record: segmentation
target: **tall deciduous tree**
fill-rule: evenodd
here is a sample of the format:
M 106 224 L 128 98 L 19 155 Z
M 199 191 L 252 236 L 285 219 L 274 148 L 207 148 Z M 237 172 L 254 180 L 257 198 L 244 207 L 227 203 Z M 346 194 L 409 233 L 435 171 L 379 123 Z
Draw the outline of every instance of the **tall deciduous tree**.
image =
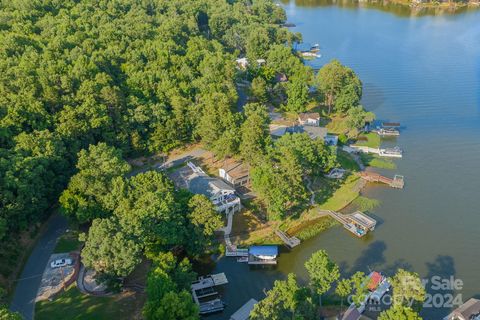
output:
M 422 320 L 422 317 L 418 316 L 420 315 L 414 311 L 409 307 L 398 305 L 396 305 L 386 310 L 379 314 L 378 320 Z
M 337 265 L 331 260 L 325 250 L 319 250 L 312 255 L 305 263 L 305 266 L 308 272 L 310 280 L 310 284 L 315 292 L 319 297 L 319 302 L 321 306 L 321 296 L 330 290 L 333 283 L 339 279 L 340 275 L 339 269 Z
M 342 280 L 338 281 L 335 291 L 336 294 L 341 297 L 341 304 L 343 308 L 343 305 L 344 299 L 350 295 L 352 291 L 352 287 L 351 280 L 349 279 L 340 279 Z
M 299 287 L 294 274 L 289 274 L 287 280 L 283 281 L 278 280 L 274 282 L 274 287 L 268 291 L 266 297 L 254 306 L 254 308 L 250 314 L 250 318 L 253 320 L 273 320 L 290 319 L 294 318 L 297 307 L 299 303 L 298 296 Z
M 352 298 L 353 304 L 354 302 L 357 307 L 359 306 L 364 302 L 368 291 L 369 278 L 362 272 L 361 271 L 357 271 L 350 279 L 352 286 L 353 291 Z
M 399 269 L 393 278 L 392 276 L 391 282 L 393 289 L 393 303 L 400 306 L 411 305 L 410 303 L 421 303 L 425 300 L 426 294 L 425 288 L 418 274 L 416 273 L 407 271 L 403 269 Z
M 194 303 L 190 295 L 186 290 L 194 279 L 196 275 L 192 272 L 190 263 L 185 259 L 179 262 L 170 251 L 167 253 L 162 253 L 150 257 L 153 261 L 153 265 L 147 279 L 147 299 L 143 311 L 145 318 L 151 320 L 157 320 L 170 319 L 174 320 L 189 319 L 198 319 L 198 308 Z
M 329 112 L 331 112 L 331 108 L 336 104 L 337 99 L 343 91 L 346 95 L 348 91 L 353 90 L 357 95 L 359 101 L 362 94 L 362 83 L 352 69 L 344 66 L 337 60 L 333 60 L 322 67 L 318 73 L 316 79 L 316 84 L 322 94 L 324 95 L 326 104 L 329 108 Z M 345 97 L 341 98 L 345 100 Z
M 212 245 L 212 241 L 214 236 L 214 232 L 224 225 L 220 214 L 216 211 L 212 202 L 203 195 L 195 195 L 188 201 L 188 206 L 189 212 L 186 218 L 188 222 L 188 228 L 186 238 L 187 238 L 186 245 L 189 249 L 189 253 L 193 255 L 200 255 L 204 253 L 206 248 Z
M 123 230 L 115 217 L 111 217 L 106 219 L 94 219 L 89 230 L 87 238 L 85 234 L 81 234 L 81 240 L 85 241 L 85 246 L 82 251 L 82 260 L 85 266 L 92 268 L 99 272 L 112 277 L 125 277 L 131 273 L 136 266 L 140 263 L 141 259 L 142 247 L 135 238 Z
M 246 119 L 241 127 L 241 136 L 240 153 L 246 162 L 251 164 L 255 164 L 262 160 L 267 148 L 271 143 L 271 139 L 269 133 L 269 126 L 270 120 L 267 109 L 264 105 L 258 104 L 247 104 L 245 107 L 245 111 Z
M 62 210 L 66 215 L 75 218 L 81 222 L 87 222 L 99 217 L 104 217 L 108 215 L 108 210 L 105 199 L 111 190 L 113 178 L 122 176 L 130 170 L 128 163 L 122 159 L 121 151 L 109 146 L 104 143 L 99 143 L 79 152 L 77 165 L 78 173 L 71 178 L 68 187 L 63 193 L 60 198 L 60 202 Z

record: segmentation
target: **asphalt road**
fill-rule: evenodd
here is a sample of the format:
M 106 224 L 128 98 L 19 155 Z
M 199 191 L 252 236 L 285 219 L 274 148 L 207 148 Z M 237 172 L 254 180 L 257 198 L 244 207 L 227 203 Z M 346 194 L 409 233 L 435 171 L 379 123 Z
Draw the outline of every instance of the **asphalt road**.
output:
M 34 316 L 35 300 L 41 281 L 41 278 L 50 256 L 53 252 L 57 239 L 67 230 L 67 218 L 56 214 L 47 222 L 47 227 L 37 243 L 26 263 L 20 277 L 17 282 L 13 298 L 10 307 L 11 310 L 21 313 L 25 320 L 33 320 Z

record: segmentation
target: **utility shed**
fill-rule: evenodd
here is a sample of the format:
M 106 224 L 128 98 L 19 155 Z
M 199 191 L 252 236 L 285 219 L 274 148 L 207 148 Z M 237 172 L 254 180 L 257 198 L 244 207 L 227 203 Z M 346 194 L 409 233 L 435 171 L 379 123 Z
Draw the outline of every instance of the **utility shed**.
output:
M 233 314 L 231 315 L 230 320 L 248 320 L 250 316 L 251 311 L 253 310 L 254 306 L 258 301 L 254 299 L 251 299 Z

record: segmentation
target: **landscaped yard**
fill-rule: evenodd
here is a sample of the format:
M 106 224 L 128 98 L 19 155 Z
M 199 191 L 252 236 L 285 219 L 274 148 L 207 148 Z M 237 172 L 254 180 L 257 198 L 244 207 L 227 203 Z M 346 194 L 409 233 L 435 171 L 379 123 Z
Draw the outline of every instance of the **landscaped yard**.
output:
M 42 301 L 37 303 L 35 309 L 35 320 L 67 319 L 92 320 L 115 319 L 140 319 L 139 311 L 144 302 L 144 297 L 133 293 L 123 293 L 116 296 L 108 297 L 96 297 L 82 294 L 77 288 L 75 283 L 53 301 Z
M 339 149 L 337 155 L 338 162 L 339 162 L 342 168 L 347 170 L 354 171 L 359 171 L 359 167 L 357 163 L 352 157 L 350 154 L 344 151 Z
M 381 138 L 378 134 L 371 132 L 367 134 L 361 134 L 358 139 L 358 141 L 354 144 L 356 145 L 363 146 L 367 146 L 373 148 L 379 148 L 381 145 Z
M 390 159 L 382 158 L 376 155 L 370 154 L 361 153 L 360 156 L 363 163 L 367 166 L 385 169 L 396 169 L 396 164 Z
M 359 188 L 356 186 L 359 182 L 360 177 L 353 175 L 349 175 L 342 184 L 338 185 L 334 181 L 330 181 L 326 179 L 322 179 L 323 185 L 317 190 L 317 195 L 316 200 L 319 205 L 320 209 L 327 210 L 337 211 L 342 209 L 349 204 L 359 196 Z

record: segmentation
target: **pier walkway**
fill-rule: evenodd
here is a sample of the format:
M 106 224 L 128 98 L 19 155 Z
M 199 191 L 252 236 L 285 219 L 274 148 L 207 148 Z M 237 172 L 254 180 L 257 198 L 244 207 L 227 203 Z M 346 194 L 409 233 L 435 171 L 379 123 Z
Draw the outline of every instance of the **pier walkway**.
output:
M 374 172 L 370 172 L 364 171 L 365 172 L 360 172 L 360 177 L 365 180 L 369 182 L 374 182 L 383 183 L 388 185 L 393 188 L 403 189 L 404 187 L 404 177 L 400 175 L 395 175 L 393 179 L 386 177 Z
M 299 245 L 302 242 L 296 237 L 289 237 L 286 233 L 282 231 L 277 229 L 275 232 L 278 237 L 284 242 L 287 247 L 291 249 Z

